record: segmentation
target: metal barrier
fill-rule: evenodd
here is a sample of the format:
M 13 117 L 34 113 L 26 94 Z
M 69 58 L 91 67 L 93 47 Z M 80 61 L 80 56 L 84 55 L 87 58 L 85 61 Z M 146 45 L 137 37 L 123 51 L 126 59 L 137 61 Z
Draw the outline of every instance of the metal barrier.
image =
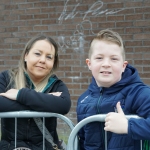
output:
M 100 122 L 104 122 L 105 120 L 106 115 L 100 114 L 98 115 L 94 115 L 86 118 L 79 122 L 74 128 L 71 132 L 68 140 L 67 150 L 77 150 L 79 149 L 74 149 L 74 145 L 73 147 L 75 140 L 75 139 L 80 129 L 85 125 L 89 123 L 97 121 Z M 132 118 L 136 118 L 139 119 L 140 117 L 136 115 L 126 115 L 127 120 L 128 119 Z M 105 131 L 105 150 L 107 150 L 107 131 Z M 142 150 L 142 140 L 140 140 L 140 141 L 141 147 L 140 145 L 141 150 Z
M 0 114 L 0 118 L 15 118 L 15 147 L 16 149 L 17 141 L 17 118 L 30 118 L 39 117 L 43 118 L 43 150 L 44 150 L 45 142 L 44 143 L 45 139 L 45 132 L 44 128 L 45 122 L 45 117 L 56 117 L 62 120 L 69 126 L 72 131 L 74 127 L 74 126 L 73 122 L 65 116 L 60 114 L 54 113 L 43 112 L 27 111 L 17 111 L 15 112 L 1 112 Z M 77 149 L 78 145 L 78 139 L 77 139 L 73 142 L 75 142 L 73 147 L 77 150 L 78 148 Z

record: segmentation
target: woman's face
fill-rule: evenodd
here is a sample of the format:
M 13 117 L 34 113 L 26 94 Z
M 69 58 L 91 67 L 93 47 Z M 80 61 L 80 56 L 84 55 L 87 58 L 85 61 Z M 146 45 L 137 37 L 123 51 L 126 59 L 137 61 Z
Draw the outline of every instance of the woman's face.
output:
M 27 72 L 35 84 L 37 84 L 41 81 L 50 73 L 53 68 L 55 55 L 55 50 L 52 44 L 45 40 L 38 40 L 40 41 L 36 41 L 30 50 L 29 53 L 25 55 L 25 59 L 27 68 Z

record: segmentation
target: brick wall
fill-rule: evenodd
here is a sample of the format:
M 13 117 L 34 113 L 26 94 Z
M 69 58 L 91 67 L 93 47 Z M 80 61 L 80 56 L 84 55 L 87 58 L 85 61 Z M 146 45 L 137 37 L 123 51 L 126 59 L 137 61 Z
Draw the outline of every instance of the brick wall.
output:
M 87 57 L 90 41 L 94 35 L 96 33 L 102 29 L 110 28 L 120 33 L 125 43 L 127 55 L 127 60 L 138 69 L 143 81 L 147 84 L 150 84 L 150 43 L 150 0 L 76 0 L 0 0 L 0 71 L 16 66 L 21 53 L 27 41 L 32 37 L 40 33 L 42 33 L 52 37 L 58 42 L 59 46 L 60 69 L 57 71 L 57 75 L 66 83 L 70 91 L 72 103 L 72 107 L 67 116 L 76 124 L 76 105 L 78 97 L 82 92 L 84 92 L 91 80 L 91 75 L 85 63 Z

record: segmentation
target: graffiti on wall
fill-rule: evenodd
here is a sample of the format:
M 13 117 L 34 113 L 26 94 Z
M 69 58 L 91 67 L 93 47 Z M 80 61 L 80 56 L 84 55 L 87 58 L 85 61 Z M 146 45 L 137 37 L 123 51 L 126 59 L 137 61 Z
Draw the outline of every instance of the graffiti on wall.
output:
M 66 50 L 66 48 L 72 48 L 74 51 L 79 52 L 83 52 L 84 46 L 87 41 L 85 41 L 84 36 L 85 38 L 84 27 L 84 23 L 89 24 L 89 30 L 91 33 L 91 35 L 95 35 L 95 34 L 92 30 L 92 23 L 91 21 L 87 19 L 89 15 L 95 17 L 99 16 L 103 14 L 107 15 L 114 14 L 115 14 L 125 9 L 123 7 L 122 9 L 108 10 L 109 9 L 102 10 L 103 8 L 103 2 L 101 1 L 100 0 L 92 4 L 92 5 L 87 11 L 83 12 L 77 11 L 77 7 L 81 6 L 80 5 L 80 3 L 78 3 L 76 4 L 71 12 L 68 12 L 67 9 L 69 1 L 70 0 L 66 0 L 63 10 L 59 18 L 58 17 L 59 23 L 60 24 L 62 24 L 64 20 L 71 19 L 75 18 L 77 14 L 82 14 L 83 16 L 83 17 L 82 21 L 78 24 L 76 24 L 76 27 L 74 31 L 72 36 L 70 36 L 69 41 L 68 39 L 67 41 L 65 36 L 58 36 L 58 43 L 62 51 L 65 52 Z M 77 3 L 77 0 L 76 1 Z

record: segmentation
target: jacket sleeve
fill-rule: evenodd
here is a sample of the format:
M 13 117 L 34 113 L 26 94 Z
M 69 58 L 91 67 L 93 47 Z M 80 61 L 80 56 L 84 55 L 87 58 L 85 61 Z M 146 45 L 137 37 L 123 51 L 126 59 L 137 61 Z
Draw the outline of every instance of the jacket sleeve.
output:
M 128 122 L 128 133 L 133 139 L 138 140 L 150 140 L 150 88 L 143 88 L 143 90 L 137 94 L 137 95 L 132 107 L 134 111 L 135 110 L 136 110 L 136 114 L 141 117 L 140 119 L 130 118 Z
M 68 90 L 65 84 L 61 81 L 57 86 L 56 90 L 52 92 L 61 92 L 63 93 L 59 96 L 55 96 L 51 94 L 45 93 L 37 92 L 34 90 L 26 88 L 22 88 L 19 93 L 17 100 L 19 103 L 28 107 L 30 107 L 30 110 L 38 111 L 49 112 L 64 114 L 67 114 L 69 112 L 71 105 L 70 95 Z
M 16 101 L 14 101 L 2 96 L 0 96 L 0 112 L 16 111 L 27 110 L 29 110 L 29 107 L 26 106 L 21 104 Z M 9 82 L 9 78 L 8 73 L 9 72 L 5 71 L 1 73 L 0 74 L 0 93 L 6 92 L 7 90 L 7 89 Z

